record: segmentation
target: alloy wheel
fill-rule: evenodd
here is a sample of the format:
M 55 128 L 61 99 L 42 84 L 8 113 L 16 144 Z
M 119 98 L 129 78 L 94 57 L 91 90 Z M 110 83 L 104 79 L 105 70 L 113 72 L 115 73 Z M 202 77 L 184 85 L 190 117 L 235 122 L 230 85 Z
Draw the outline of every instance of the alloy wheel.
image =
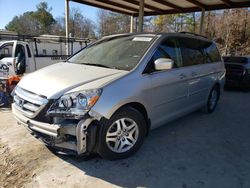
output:
M 139 134 L 139 129 L 137 123 L 133 120 L 129 118 L 122 118 L 117 120 L 109 127 L 109 128 L 106 135 L 106 143 L 110 150 L 116 153 L 121 153 L 125 152 L 129 150 L 134 146 L 137 141 Z
M 218 98 L 218 91 L 215 89 L 213 89 L 213 90 L 210 97 L 209 103 L 209 107 L 212 111 L 216 106 Z

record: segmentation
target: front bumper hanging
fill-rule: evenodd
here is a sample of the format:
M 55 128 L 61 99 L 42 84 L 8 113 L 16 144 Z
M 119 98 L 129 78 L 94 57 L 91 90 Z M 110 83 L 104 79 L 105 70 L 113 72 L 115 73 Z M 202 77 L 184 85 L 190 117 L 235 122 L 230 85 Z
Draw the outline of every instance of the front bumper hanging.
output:
M 90 152 L 94 149 L 95 144 L 95 140 L 97 133 L 97 122 L 94 118 L 90 117 L 81 120 L 77 123 L 70 121 L 63 121 L 62 123 L 54 124 L 45 123 L 33 120 L 28 118 L 20 113 L 14 102 L 12 105 L 12 110 L 18 123 L 24 125 L 35 137 L 44 142 L 47 146 L 53 147 L 64 153 L 74 153 L 77 155 L 82 155 L 86 154 Z

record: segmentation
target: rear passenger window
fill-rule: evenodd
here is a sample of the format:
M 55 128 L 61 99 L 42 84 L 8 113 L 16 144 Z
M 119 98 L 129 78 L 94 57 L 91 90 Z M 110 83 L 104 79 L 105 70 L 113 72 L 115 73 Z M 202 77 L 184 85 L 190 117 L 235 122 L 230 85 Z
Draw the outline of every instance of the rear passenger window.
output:
M 181 51 L 182 55 L 183 66 L 189 66 L 201 64 L 205 63 L 205 59 L 203 51 L 203 45 L 201 41 L 200 40 L 185 38 L 180 38 L 179 41 Z
M 218 50 L 215 44 L 213 43 L 209 43 L 204 49 L 204 51 L 206 55 L 206 63 L 212 63 L 221 61 L 220 55 Z

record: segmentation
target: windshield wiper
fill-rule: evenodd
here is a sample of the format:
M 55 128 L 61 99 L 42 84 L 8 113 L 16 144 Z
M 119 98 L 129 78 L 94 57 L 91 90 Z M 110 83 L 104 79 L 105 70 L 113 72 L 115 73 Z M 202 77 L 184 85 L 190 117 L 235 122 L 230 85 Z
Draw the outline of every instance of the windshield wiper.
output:
M 108 68 L 112 69 L 113 68 L 102 64 L 90 63 L 81 63 L 85 65 L 96 66 L 101 67 Z

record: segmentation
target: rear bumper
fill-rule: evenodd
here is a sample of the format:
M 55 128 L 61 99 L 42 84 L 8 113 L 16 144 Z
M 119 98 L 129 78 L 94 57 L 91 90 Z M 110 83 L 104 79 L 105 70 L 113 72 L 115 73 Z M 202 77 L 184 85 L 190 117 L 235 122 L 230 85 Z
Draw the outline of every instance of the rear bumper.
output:
M 65 153 L 74 153 L 78 155 L 82 155 L 91 152 L 95 143 L 95 139 L 97 132 L 97 125 L 93 118 L 89 118 L 83 119 L 76 123 L 71 121 L 64 121 L 58 124 L 53 124 L 45 123 L 37 121 L 30 119 L 25 116 L 19 111 L 17 106 L 13 102 L 12 107 L 12 111 L 18 123 L 24 126 L 37 138 L 42 141 L 47 145 L 63 151 Z
M 226 79 L 225 86 L 230 87 L 237 87 L 241 85 L 239 80 Z

